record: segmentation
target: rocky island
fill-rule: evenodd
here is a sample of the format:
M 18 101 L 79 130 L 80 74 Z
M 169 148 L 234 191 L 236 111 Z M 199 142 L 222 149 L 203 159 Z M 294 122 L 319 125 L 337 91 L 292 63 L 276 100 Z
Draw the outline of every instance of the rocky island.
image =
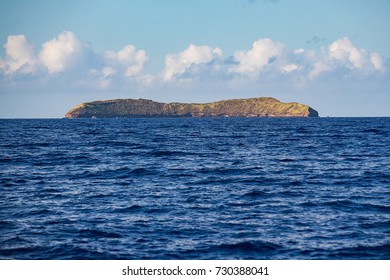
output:
M 67 118 L 120 118 L 143 117 L 318 117 L 318 112 L 310 107 L 306 105 L 294 102 L 288 103 L 283 103 L 274 98 L 266 97 L 259 98 L 235 99 L 202 104 L 196 103 L 164 103 L 143 99 L 119 99 L 100 101 L 87 102 L 79 105 L 70 110 L 65 116 Z

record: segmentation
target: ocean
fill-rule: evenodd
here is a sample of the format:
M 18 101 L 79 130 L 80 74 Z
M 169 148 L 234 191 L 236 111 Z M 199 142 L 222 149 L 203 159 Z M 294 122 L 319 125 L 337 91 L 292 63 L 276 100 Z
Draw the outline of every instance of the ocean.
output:
M 0 259 L 348 259 L 390 259 L 390 118 L 136 118 L 132 119 L 0 119 Z

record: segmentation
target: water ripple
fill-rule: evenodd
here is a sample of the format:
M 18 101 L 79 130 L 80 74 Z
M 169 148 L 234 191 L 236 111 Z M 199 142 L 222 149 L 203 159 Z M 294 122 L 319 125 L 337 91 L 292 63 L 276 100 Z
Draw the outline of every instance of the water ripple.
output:
M 390 259 L 390 149 L 390 118 L 321 118 L 315 119 L 285 118 L 212 118 L 198 119 L 177 119 L 9 120 L 0 121 L 0 259 Z

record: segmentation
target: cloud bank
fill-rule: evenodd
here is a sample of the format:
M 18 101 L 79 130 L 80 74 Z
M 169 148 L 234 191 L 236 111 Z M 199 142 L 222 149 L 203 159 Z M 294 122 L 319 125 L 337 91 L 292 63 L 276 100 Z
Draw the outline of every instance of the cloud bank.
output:
M 111 50 L 107 51 L 102 54 L 95 53 L 89 45 L 81 40 L 72 32 L 67 31 L 61 33 L 56 37 L 44 43 L 40 49 L 39 53 L 35 53 L 33 45 L 28 41 L 24 35 L 12 35 L 8 37 L 7 41 L 4 45 L 6 56 L 5 58 L 0 59 L 0 76 L 10 81 L 24 77 L 34 78 L 41 81 L 44 79 L 49 83 L 53 79 L 57 84 L 59 80 L 65 82 L 61 85 L 68 83 L 73 87 L 78 87 L 107 89 L 112 85 L 112 81 L 116 78 L 119 83 L 139 77 L 148 59 L 145 50 L 137 50 L 135 46 L 131 45 L 127 45 L 117 52 Z
M 187 84 L 207 82 L 211 80 L 230 83 L 248 81 L 260 83 L 283 81 L 291 81 L 291 83 L 308 84 L 321 80 L 335 78 L 347 80 L 381 76 L 388 72 L 385 61 L 379 53 L 368 51 L 355 45 L 348 37 L 340 38 L 328 45 L 321 47 L 319 51 L 300 49 L 289 50 L 282 42 L 276 42 L 269 38 L 261 38 L 255 41 L 248 49 L 238 50 L 232 54 L 225 55 L 219 47 L 211 46 L 190 44 L 187 48 L 177 53 L 170 53 L 165 56 L 165 67 L 157 73 L 145 73 L 145 66 L 149 60 L 146 50 L 138 50 L 135 45 L 128 44 L 117 50 L 108 50 L 102 53 L 95 53 L 90 45 L 78 38 L 73 32 L 66 31 L 44 43 L 38 51 L 24 35 L 10 35 L 4 45 L 5 56 L 0 59 L 0 82 L 9 88 L 20 86 L 24 78 L 31 83 L 39 81 L 36 86 L 44 87 L 51 83 L 72 89 L 91 89 L 104 91 L 108 90 L 147 87 L 153 85 L 159 86 L 164 85 L 174 86 L 183 82 Z

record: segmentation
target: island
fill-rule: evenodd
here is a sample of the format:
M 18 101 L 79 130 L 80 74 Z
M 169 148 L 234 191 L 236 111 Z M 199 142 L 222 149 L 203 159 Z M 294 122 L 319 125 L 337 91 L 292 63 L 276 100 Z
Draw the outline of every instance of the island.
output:
M 146 117 L 319 117 L 318 112 L 312 108 L 306 105 L 294 102 L 284 103 L 274 98 L 268 97 L 261 97 L 259 98 L 235 99 L 218 101 L 209 103 L 165 103 L 144 99 L 120 99 L 86 102 L 75 107 L 65 114 L 65 118 L 123 118 Z

